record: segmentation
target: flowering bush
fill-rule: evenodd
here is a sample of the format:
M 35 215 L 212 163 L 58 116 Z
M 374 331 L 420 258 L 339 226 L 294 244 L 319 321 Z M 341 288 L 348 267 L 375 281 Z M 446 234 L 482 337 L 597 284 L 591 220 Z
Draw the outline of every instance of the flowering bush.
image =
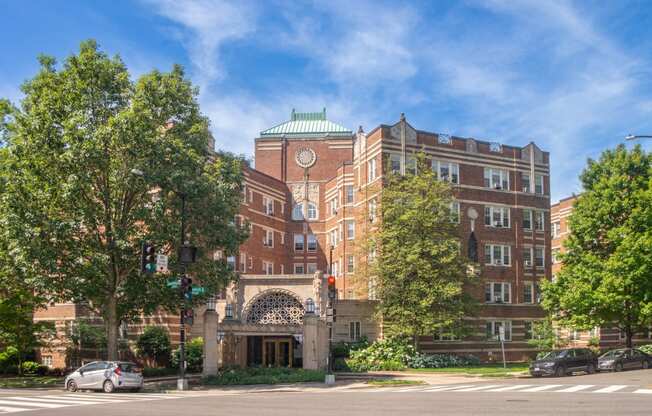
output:
M 427 355 L 419 353 L 409 360 L 408 365 L 411 368 L 438 368 L 459 367 L 479 365 L 480 363 L 479 358 L 471 355 L 463 355 L 441 354 Z

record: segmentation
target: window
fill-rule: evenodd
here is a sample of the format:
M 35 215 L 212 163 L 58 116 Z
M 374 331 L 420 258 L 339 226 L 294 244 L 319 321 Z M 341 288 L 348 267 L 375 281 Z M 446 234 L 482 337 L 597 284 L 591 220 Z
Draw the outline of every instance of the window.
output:
M 373 277 L 369 277 L 368 282 L 368 299 L 371 300 L 376 300 L 376 282 L 375 277 L 371 276 Z
M 281 264 L 280 267 L 280 274 L 284 274 L 284 264 Z
M 504 329 L 505 341 L 511 341 L 512 324 L 511 321 L 486 321 L 486 336 L 488 340 L 499 341 L 500 328 L 503 327 Z
M 283 232 L 284 233 L 280 233 L 280 240 L 282 241 L 280 241 L 282 245 L 285 245 L 285 233 Z
M 541 303 L 542 297 L 542 292 L 538 283 L 534 283 L 535 301 L 535 303 Z
M 496 245 L 490 244 L 485 246 L 485 261 L 487 265 L 492 265 L 499 266 L 503 265 L 507 266 L 511 265 L 510 257 L 511 247 L 504 245 Z
M 502 146 L 500 143 L 496 142 L 491 142 L 490 145 L 490 151 L 500 153 L 502 150 Z
M 533 321 L 524 321 L 524 335 L 526 340 L 534 339 L 533 338 Z
M 446 161 L 442 161 L 433 159 L 432 162 L 432 169 L 436 173 L 439 180 L 450 182 L 455 184 L 459 184 L 459 165 L 456 163 Z
M 48 367 L 52 367 L 53 365 L 53 361 L 52 356 L 46 355 L 45 355 L 41 357 L 41 364 Z
M 438 143 L 441 144 L 451 144 L 451 136 L 448 134 L 438 134 Z
M 355 222 L 353 221 L 347 221 L 346 226 L 346 236 L 348 240 L 351 240 L 355 238 Z
M 542 211 L 533 211 L 534 217 L 534 229 L 537 231 L 543 231 L 544 229 L 545 213 Z
M 458 337 L 451 331 L 447 329 L 439 328 L 439 330 L 438 328 L 433 336 L 433 341 L 437 342 L 438 341 L 457 341 Z
M 408 157 L 406 163 L 406 174 L 409 174 L 416 175 L 417 171 L 417 161 L 415 157 Z
M 253 256 L 249 256 L 249 269 L 252 270 L 253 270 Z
M 308 263 L 307 266 L 307 273 L 310 274 L 314 274 L 317 270 L 317 264 L 315 263 Z
M 532 210 L 530 209 L 524 209 L 523 212 L 523 228 L 529 230 L 533 229 L 532 228 Z
M 510 209 L 506 207 L 490 206 L 485 206 L 485 225 L 488 226 L 502 228 L 510 228 Z
M 303 234 L 294 234 L 294 250 L 297 251 L 303 251 L 304 249 L 304 238 Z
M 484 168 L 484 187 L 502 190 L 509 190 L 509 173 L 507 170 L 494 168 Z
M 459 202 L 455 201 L 453 201 L 450 206 L 451 222 L 455 223 L 459 223 L 460 221 L 460 206 Z
M 336 261 L 332 263 L 331 268 L 332 269 L 331 271 L 332 275 L 337 276 L 339 276 L 339 263 L 340 262 Z
M 338 211 L 337 210 L 338 205 L 337 204 L 337 198 L 332 198 L 332 199 L 328 201 L 328 211 L 330 214 L 331 215 L 336 215 Z
M 376 179 L 377 172 L 376 171 L 376 159 L 372 159 L 368 161 L 368 182 L 371 182 Z
M 368 204 L 369 220 L 371 223 L 375 222 L 377 211 L 377 203 L 375 199 L 371 199 Z
M 272 262 L 264 261 L 262 262 L 263 266 L 264 274 L 268 275 L 272 275 L 273 273 L 273 264 Z
M 552 238 L 557 238 L 559 237 L 561 233 L 560 226 L 560 222 L 557 221 L 557 222 L 552 223 Z
M 311 202 L 307 202 L 307 219 L 310 220 L 316 220 L 318 217 L 317 207 L 315 203 Z
M 401 162 L 400 155 L 396 154 L 391 154 L 390 157 L 390 172 L 396 174 L 400 174 L 400 168 Z
M 349 323 L 349 332 L 350 340 L 353 341 L 357 341 L 360 339 L 361 335 L 361 322 L 359 321 L 353 321 Z
M 502 282 L 489 282 L 485 284 L 485 303 L 511 303 L 511 284 Z
M 544 193 L 543 176 L 541 175 L 535 175 L 535 193 L 543 195 Z
M 534 256 L 535 266 L 538 268 L 543 268 L 544 266 L 544 248 L 542 247 L 534 247 Z
M 530 174 L 528 173 L 521 173 L 521 177 L 522 187 L 523 192 L 527 192 L 527 193 L 531 192 Z
M 530 247 L 525 247 L 523 250 L 523 255 L 524 267 L 527 268 L 531 268 L 533 264 L 532 259 L 532 248 Z
M 247 185 L 245 184 L 243 184 L 242 191 L 242 198 L 241 202 L 244 204 L 248 203 L 247 202 Z
M 304 264 L 300 263 L 302 264 L 294 264 L 294 274 L 304 274 Z
M 301 203 L 297 203 L 293 205 L 292 214 L 292 220 L 300 221 L 304 219 L 303 212 L 303 207 Z
M 346 203 L 349 204 L 350 204 L 354 203 L 354 189 L 353 185 L 346 185 L 345 188 Z
M 274 245 L 274 231 L 272 230 L 266 229 L 265 232 L 265 236 L 263 240 L 263 246 L 268 247 L 273 247 Z
M 338 242 L 338 234 L 337 229 L 334 229 L 329 232 L 329 237 L 330 245 L 333 246 L 337 246 Z
M 353 255 L 349 255 L 348 257 L 347 264 L 347 272 L 350 273 L 354 272 L 354 257 Z
M 534 286 L 532 282 L 525 282 L 523 288 L 523 302 L 526 303 L 533 303 L 534 298 L 533 294 L 534 290 Z
M 552 249 L 552 260 L 553 264 L 556 264 L 560 262 L 559 256 L 560 252 L 560 249 L 556 248 L 554 249 Z
M 267 197 L 263 197 L 263 203 L 266 215 L 273 215 L 274 211 L 274 203 L 273 199 Z
M 315 235 L 313 234 L 308 234 L 307 239 L 307 250 L 311 252 L 313 252 L 317 250 L 317 239 Z
M 240 271 L 245 272 L 246 270 L 246 260 L 247 258 L 246 253 L 242 252 L 240 252 L 239 257 L 239 261 Z
M 569 340 L 573 341 L 577 341 L 580 339 L 580 335 L 579 331 L 575 329 L 571 329 L 570 331 L 569 329 Z
M 227 266 L 229 269 L 230 270 L 235 270 L 236 264 L 236 260 L 235 256 L 228 256 L 227 259 Z

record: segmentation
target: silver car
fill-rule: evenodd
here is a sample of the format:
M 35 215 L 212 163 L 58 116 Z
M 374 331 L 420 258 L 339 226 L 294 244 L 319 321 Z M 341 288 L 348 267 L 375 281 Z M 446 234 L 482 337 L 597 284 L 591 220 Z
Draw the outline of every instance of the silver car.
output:
M 73 392 L 79 390 L 102 390 L 108 394 L 118 389 L 137 391 L 143 387 L 143 378 L 141 373 L 137 372 L 137 368 L 136 364 L 130 362 L 114 361 L 95 361 L 81 367 L 69 375 L 65 379 L 65 386 L 67 390 Z

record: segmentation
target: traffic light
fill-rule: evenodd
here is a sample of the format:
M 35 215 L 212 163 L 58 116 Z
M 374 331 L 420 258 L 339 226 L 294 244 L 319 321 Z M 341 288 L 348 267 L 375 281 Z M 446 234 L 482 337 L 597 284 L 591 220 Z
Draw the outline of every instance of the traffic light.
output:
M 156 271 L 156 250 L 154 245 L 148 242 L 143 242 L 141 248 L 141 273 L 152 274 Z
M 194 321 L 194 314 L 193 309 L 185 309 L 183 313 L 183 318 L 184 324 L 192 326 Z
M 328 295 L 329 299 L 333 300 L 335 299 L 337 294 L 336 285 L 336 281 L 335 276 L 331 275 L 329 275 L 327 280 L 328 284 Z
M 189 277 L 184 275 L 180 280 L 180 286 L 181 292 L 185 300 L 190 301 L 192 300 L 192 279 Z

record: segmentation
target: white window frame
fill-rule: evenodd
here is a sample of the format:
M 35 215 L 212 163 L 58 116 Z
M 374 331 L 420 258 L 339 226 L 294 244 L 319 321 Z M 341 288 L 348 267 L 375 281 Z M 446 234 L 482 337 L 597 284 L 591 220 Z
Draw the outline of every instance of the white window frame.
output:
M 226 260 L 227 266 L 231 268 L 231 270 L 235 271 L 236 269 L 236 256 L 227 256 Z
M 240 271 L 245 272 L 246 270 L 246 261 L 247 257 L 245 252 L 240 252 L 239 255 L 239 261 Z
M 349 219 L 346 223 L 346 238 L 347 240 L 351 240 L 355 239 L 355 221 Z
M 401 156 L 398 154 L 390 154 L 389 161 L 390 164 L 389 169 L 390 173 L 396 174 L 400 174 Z M 397 167 L 395 170 L 395 162 Z
M 368 172 L 368 183 L 369 183 L 375 180 L 377 176 L 376 158 L 372 158 L 367 162 Z
M 561 226 L 560 221 L 556 221 L 551 224 L 552 231 L 551 229 L 551 236 L 552 238 L 556 238 L 560 237 L 561 233 Z
M 458 224 L 460 223 L 460 205 L 459 201 L 452 201 L 450 205 L 451 221 L 452 222 Z
M 274 215 L 274 201 L 273 199 L 266 196 L 263 196 L 263 200 L 264 210 L 265 214 L 270 216 Z
M 303 234 L 301 234 L 295 233 L 293 237 L 294 249 L 295 252 L 303 252 L 305 249 L 305 238 Z M 300 248 L 298 248 L 298 245 L 300 245 Z
M 318 247 L 318 241 L 316 235 L 312 234 L 308 234 L 306 240 L 306 250 L 309 252 L 316 252 Z M 313 244 L 314 242 L 314 247 L 310 248 Z
M 505 341 L 507 342 L 512 340 L 512 320 L 486 320 L 485 323 L 485 334 L 491 333 L 492 335 L 487 338 L 494 341 L 499 341 L 499 328 L 501 325 L 505 327 Z M 491 327 L 490 331 L 487 330 Z
M 301 275 L 305 274 L 305 267 L 304 263 L 294 263 L 293 266 L 293 274 L 301 274 Z
M 497 228 L 510 228 L 511 224 L 511 211 L 509 207 L 497 206 L 489 205 L 485 205 L 484 220 L 485 226 Z M 487 225 L 487 218 L 489 218 L 490 223 Z M 498 219 L 495 219 L 497 215 Z M 489 214 L 489 217 L 486 215 Z
M 303 221 L 305 218 L 304 214 L 303 203 L 297 203 L 293 205 L 291 216 L 292 220 L 297 221 Z
M 333 229 L 329 231 L 329 244 L 334 247 L 336 247 L 338 244 L 338 231 L 337 229 Z
M 333 198 L 328 202 L 329 212 L 331 216 L 336 215 L 337 215 L 338 211 L 338 198 L 336 197 L 334 198 Z
M 269 229 L 265 229 L 265 236 L 263 240 L 263 245 L 264 247 L 273 248 L 274 246 L 274 230 Z
M 312 221 L 318 220 L 319 216 L 317 204 L 313 202 L 309 201 L 308 201 L 306 205 L 306 212 L 307 210 L 306 216 L 307 220 Z
M 372 198 L 368 203 L 368 207 L 369 219 L 370 223 L 374 223 L 376 219 L 377 213 L 377 202 L 375 198 Z
M 317 264 L 315 263 L 307 263 L 306 268 L 307 275 L 308 274 L 314 274 L 317 270 Z
M 505 169 L 496 168 L 492 168 L 484 167 L 484 187 L 493 189 L 502 190 L 510 190 L 510 184 L 509 171 Z M 497 182 L 495 176 L 495 175 L 499 176 Z
M 511 266 L 511 246 L 507 245 L 493 244 L 485 244 L 485 264 L 491 266 L 504 266 L 508 267 Z M 499 247 L 500 253 L 500 259 L 497 259 L 495 255 L 495 249 Z M 488 249 L 490 260 L 489 264 L 486 262 L 487 258 L 487 251 Z M 504 262 L 505 258 L 507 258 L 508 262 Z
M 490 304 L 508 304 L 512 303 L 511 283 L 507 282 L 497 282 L 493 281 L 491 282 L 485 282 L 485 303 Z M 500 287 L 500 292 L 496 291 L 497 287 Z M 487 295 L 490 295 L 490 300 L 487 300 Z
M 544 177 L 543 175 L 535 174 L 534 177 L 534 193 L 538 195 L 543 195 L 545 194 L 544 183 Z
M 355 256 L 353 255 L 348 255 L 347 258 L 347 273 L 353 273 L 355 270 Z
M 354 204 L 355 200 L 355 195 L 354 186 L 352 185 L 345 185 L 344 188 L 345 202 L 347 205 Z
M 262 262 L 264 274 L 267 275 L 273 275 L 274 263 L 272 262 L 267 261 L 263 260 Z
M 533 268 L 534 267 L 533 256 L 533 251 L 531 246 L 529 247 L 524 247 L 523 250 L 523 258 L 524 268 L 529 269 Z
M 349 324 L 349 337 L 350 341 L 356 341 L 360 340 L 361 336 L 361 322 L 359 321 L 350 321 Z
M 521 179 L 523 190 L 523 192 L 530 193 L 532 193 L 531 189 L 531 185 L 530 174 L 528 173 L 522 172 L 521 175 Z
M 534 246 L 532 249 L 533 252 L 532 255 L 534 266 L 539 269 L 545 268 L 545 247 L 541 246 Z M 538 250 L 540 252 L 541 256 L 537 256 L 537 255 Z M 538 261 L 540 258 L 541 262 Z
M 432 159 L 431 166 L 436 175 L 439 180 L 448 182 L 454 184 L 460 184 L 459 168 L 459 164 L 454 162 L 446 161 L 444 160 Z M 448 177 L 443 177 L 442 172 L 442 168 L 448 168 Z
M 532 230 L 533 228 L 533 210 L 531 209 L 523 209 L 523 229 L 528 230 Z M 528 223 L 527 227 L 526 225 L 526 220 Z
M 539 231 L 541 232 L 545 231 L 545 212 L 540 210 L 533 210 L 533 221 L 532 225 L 535 231 Z
M 533 282 L 524 282 L 523 285 L 523 303 L 530 304 L 534 304 L 535 302 L 534 286 L 535 286 Z M 526 298 L 526 292 L 527 294 L 526 288 L 529 288 L 529 293 L 530 299 L 529 302 Z

